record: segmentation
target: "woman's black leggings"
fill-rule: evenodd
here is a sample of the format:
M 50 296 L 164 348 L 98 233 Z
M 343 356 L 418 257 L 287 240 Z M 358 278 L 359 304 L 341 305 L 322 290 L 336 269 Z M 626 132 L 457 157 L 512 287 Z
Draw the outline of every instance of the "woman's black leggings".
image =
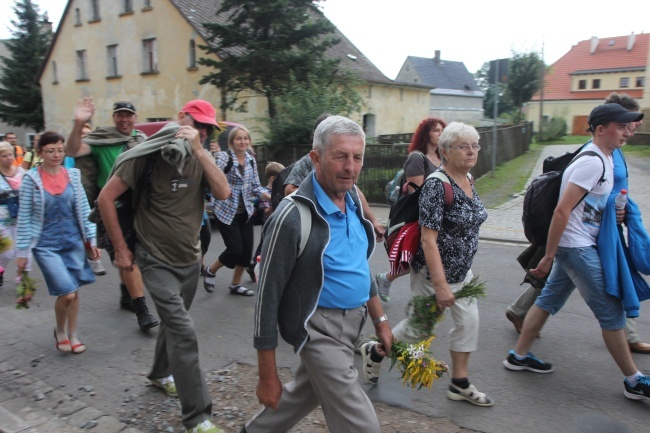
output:
M 249 221 L 247 213 L 242 213 L 236 215 L 230 225 L 225 224 L 218 220 L 218 227 L 224 241 L 226 248 L 219 257 L 219 261 L 228 268 L 232 269 L 238 265 L 245 267 L 249 267 L 252 252 L 254 237 L 254 231 L 252 219 Z

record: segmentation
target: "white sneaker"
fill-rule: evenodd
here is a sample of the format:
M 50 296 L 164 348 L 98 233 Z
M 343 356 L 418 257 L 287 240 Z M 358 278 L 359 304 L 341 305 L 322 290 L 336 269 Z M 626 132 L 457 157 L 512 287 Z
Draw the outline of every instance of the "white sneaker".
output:
M 107 271 L 106 270 L 103 266 L 101 262 L 101 259 L 95 260 L 90 260 L 89 258 L 90 265 L 92 270 L 95 275 L 105 275 Z
M 362 357 L 362 367 L 363 373 L 366 379 L 373 384 L 377 384 L 379 379 L 381 366 L 381 362 L 373 362 L 370 356 L 372 348 L 379 343 L 373 341 L 373 342 L 364 343 L 360 348 L 360 350 Z

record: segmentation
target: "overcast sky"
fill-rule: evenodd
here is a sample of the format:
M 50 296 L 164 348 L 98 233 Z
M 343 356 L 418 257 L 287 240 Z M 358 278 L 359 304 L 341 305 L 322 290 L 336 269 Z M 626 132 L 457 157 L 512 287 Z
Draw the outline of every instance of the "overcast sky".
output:
M 442 60 L 463 61 L 470 72 L 476 72 L 484 62 L 498 58 L 510 57 L 512 51 L 526 52 L 532 50 L 541 51 L 543 45 L 545 61 L 550 64 L 569 51 L 572 45 L 595 36 L 602 38 L 650 32 L 650 1 L 644 0 L 622 3 L 620 7 L 610 1 L 594 0 L 587 2 L 572 0 L 502 0 L 490 2 L 483 0 L 464 0 L 457 3 L 432 0 L 327 0 L 323 3 L 326 16 L 389 78 L 394 79 L 407 56 L 433 57 L 436 50 L 441 50 Z M 47 11 L 56 28 L 66 3 L 66 0 L 35 0 L 42 12 Z M 10 34 L 7 28 L 13 18 L 13 0 L 0 0 L 0 39 L 8 38 Z

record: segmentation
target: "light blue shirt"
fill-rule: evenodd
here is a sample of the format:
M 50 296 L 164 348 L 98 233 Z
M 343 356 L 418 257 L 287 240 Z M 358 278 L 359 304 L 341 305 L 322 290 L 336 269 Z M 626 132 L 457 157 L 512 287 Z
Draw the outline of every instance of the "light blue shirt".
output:
M 346 213 L 341 212 L 328 196 L 318 182 L 314 173 L 314 191 L 317 201 L 317 207 L 319 212 L 328 223 L 330 230 L 330 241 L 324 252 L 323 258 L 324 278 L 323 288 L 319 300 L 318 306 L 326 308 L 351 309 L 359 307 L 368 301 L 370 289 L 370 271 L 368 261 L 366 256 L 368 248 L 368 239 L 362 223 L 357 213 L 357 208 L 348 192 L 345 197 Z

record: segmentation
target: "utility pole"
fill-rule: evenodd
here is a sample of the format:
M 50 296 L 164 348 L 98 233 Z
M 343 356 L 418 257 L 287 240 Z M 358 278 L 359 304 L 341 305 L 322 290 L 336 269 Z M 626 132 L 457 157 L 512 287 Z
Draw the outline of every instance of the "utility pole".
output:
M 538 137 L 538 142 L 542 141 L 543 127 L 543 104 L 544 100 L 545 78 L 545 71 L 546 67 L 544 59 L 544 38 L 542 42 L 541 58 L 542 62 L 541 75 L 540 100 L 539 114 Z
M 500 86 L 499 59 L 493 63 L 495 63 L 494 97 L 493 116 L 494 123 L 493 124 L 493 143 L 492 150 L 491 173 L 491 177 L 494 177 L 495 174 L 497 154 L 497 124 L 498 112 L 499 96 Z

